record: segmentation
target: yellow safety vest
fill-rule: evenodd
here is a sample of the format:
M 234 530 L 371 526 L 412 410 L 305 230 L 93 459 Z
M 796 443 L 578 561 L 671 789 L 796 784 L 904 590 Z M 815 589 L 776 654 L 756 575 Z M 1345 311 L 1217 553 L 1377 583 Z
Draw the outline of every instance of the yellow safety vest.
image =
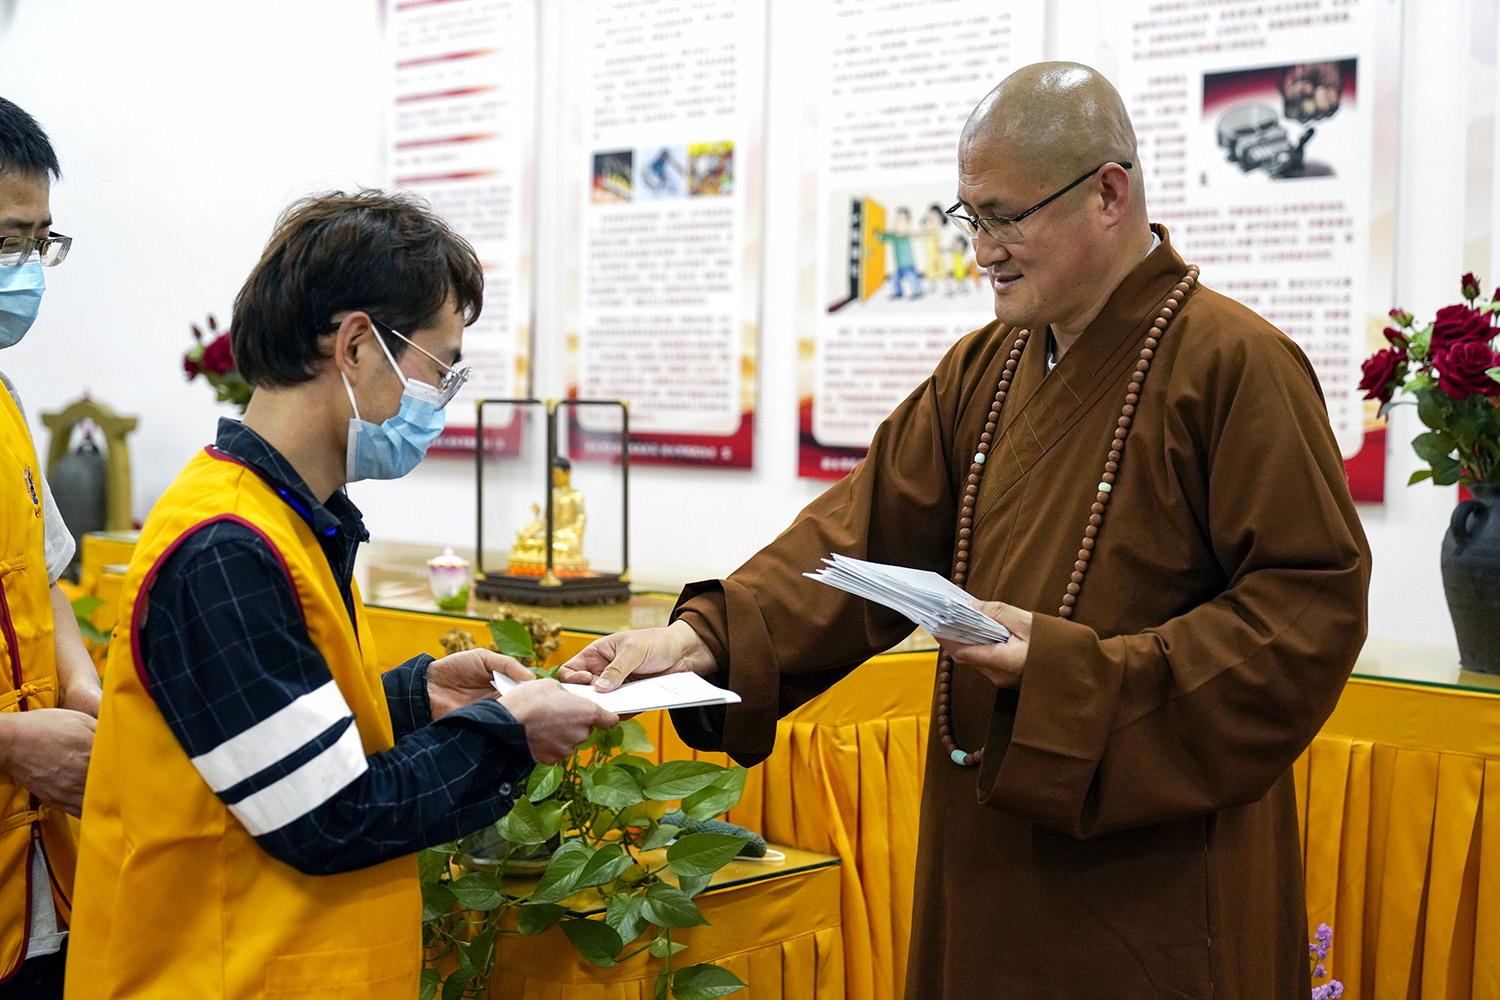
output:
M 40 471 L 27 425 L 11 395 L 0 389 L 0 712 L 14 712 L 57 707 L 59 697 L 50 588 L 44 549 L 44 523 Z M 64 813 L 40 803 L 27 789 L 0 772 L 0 919 L 0 980 L 11 977 L 24 959 L 29 939 L 32 854 L 40 842 L 51 875 L 52 889 L 60 920 L 67 921 L 77 850 Z
M 292 998 L 307 1000 L 410 1000 L 418 994 L 421 962 L 421 902 L 414 856 L 406 856 L 347 874 L 308 876 L 266 854 L 204 781 L 167 725 L 145 685 L 139 659 L 140 633 L 155 573 L 181 540 L 210 521 L 232 519 L 254 530 L 275 550 L 297 596 L 309 633 L 353 713 L 366 755 L 393 747 L 392 725 L 360 597 L 355 591 L 356 623 L 351 622 L 332 571 L 310 527 L 256 472 L 212 448 L 194 457 L 158 502 L 145 524 L 125 579 L 118 625 L 105 672 L 104 699 L 87 787 L 66 991 L 68 1000 L 189 1000 Z

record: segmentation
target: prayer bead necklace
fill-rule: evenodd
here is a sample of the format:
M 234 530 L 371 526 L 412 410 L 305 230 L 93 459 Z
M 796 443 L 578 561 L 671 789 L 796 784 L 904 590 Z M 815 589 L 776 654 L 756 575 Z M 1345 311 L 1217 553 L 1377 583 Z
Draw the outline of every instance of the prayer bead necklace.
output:
M 1184 298 L 1198 280 L 1199 268 L 1193 264 L 1169 295 L 1155 319 L 1139 353 L 1093 504 L 1071 577 L 1057 614 L 1064 619 L 1071 618 L 1088 568 L 1111 493 L 1147 372 L 1160 338 Z M 998 432 L 999 418 L 1018 363 L 1031 334 L 1029 330 L 1021 330 L 1012 345 L 966 481 L 958 523 L 958 538 L 951 580 L 962 588 L 965 584 L 969 567 L 975 504 L 988 453 Z M 953 738 L 950 704 L 953 661 L 946 651 L 940 655 L 938 674 L 938 730 L 946 753 L 958 766 L 975 766 L 982 761 L 983 747 L 971 753 L 960 749 Z

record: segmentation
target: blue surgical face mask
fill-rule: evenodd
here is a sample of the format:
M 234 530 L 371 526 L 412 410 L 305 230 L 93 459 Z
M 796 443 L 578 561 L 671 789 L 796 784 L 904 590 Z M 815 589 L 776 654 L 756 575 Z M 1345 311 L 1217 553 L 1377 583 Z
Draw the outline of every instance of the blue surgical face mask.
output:
M 43 267 L 38 259 L 21 266 L 0 266 L 0 348 L 10 347 L 20 342 L 37 317 L 45 286 Z
M 350 421 L 346 458 L 346 482 L 370 479 L 394 479 L 403 477 L 415 468 L 444 428 L 443 394 L 437 387 L 406 377 L 394 359 L 381 336 L 377 332 L 374 337 L 404 386 L 399 412 L 379 425 L 360 419 L 352 388 L 345 376 L 343 381 L 356 414 Z

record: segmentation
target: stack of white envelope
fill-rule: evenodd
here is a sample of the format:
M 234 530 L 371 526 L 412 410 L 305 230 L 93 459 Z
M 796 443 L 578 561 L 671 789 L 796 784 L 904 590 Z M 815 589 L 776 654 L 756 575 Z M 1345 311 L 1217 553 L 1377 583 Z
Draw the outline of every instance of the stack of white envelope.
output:
M 931 571 L 875 563 L 834 553 L 831 559 L 824 559 L 825 566 L 805 576 L 893 609 L 919 625 L 936 638 L 963 644 L 992 644 L 1006 642 L 1011 635 L 1008 629 L 971 606 L 973 597 L 955 584 Z

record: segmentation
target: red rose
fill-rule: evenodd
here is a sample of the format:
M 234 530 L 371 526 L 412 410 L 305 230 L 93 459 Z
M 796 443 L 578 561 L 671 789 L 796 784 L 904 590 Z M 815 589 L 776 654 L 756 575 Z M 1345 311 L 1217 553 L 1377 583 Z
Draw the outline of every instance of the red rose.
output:
M 199 365 L 189 353 L 183 356 L 183 368 L 189 381 L 193 379 L 202 371 Z
M 1405 375 L 1407 357 L 1405 352 L 1394 349 L 1387 349 L 1376 353 L 1364 362 L 1362 368 L 1363 376 L 1358 387 L 1366 393 L 1365 398 L 1379 400 L 1383 403 L 1389 402 L 1396 386 Z
M 1461 305 L 1451 305 L 1438 310 L 1433 326 L 1430 347 L 1434 354 L 1456 344 L 1468 342 L 1486 342 L 1495 334 L 1487 318 L 1477 310 Z
M 1390 327 L 1386 327 L 1383 331 L 1385 337 L 1393 346 L 1399 349 L 1404 353 L 1407 350 L 1409 342 L 1407 337 L 1401 333 L 1398 329 Z
M 1487 342 L 1470 340 L 1456 344 L 1434 356 L 1434 366 L 1438 373 L 1439 387 L 1451 397 L 1462 400 L 1473 394 L 1488 396 L 1500 396 L 1500 384 L 1487 374 L 1488 369 L 1500 366 L 1500 354 L 1491 349 Z
M 1463 275 L 1461 279 L 1461 291 L 1463 296 L 1467 301 L 1471 302 L 1479 296 L 1479 281 L 1472 272 Z
M 225 334 L 218 337 L 207 345 L 204 350 L 201 365 L 202 369 L 211 374 L 222 375 L 234 369 L 235 365 L 231 350 L 230 337 Z

